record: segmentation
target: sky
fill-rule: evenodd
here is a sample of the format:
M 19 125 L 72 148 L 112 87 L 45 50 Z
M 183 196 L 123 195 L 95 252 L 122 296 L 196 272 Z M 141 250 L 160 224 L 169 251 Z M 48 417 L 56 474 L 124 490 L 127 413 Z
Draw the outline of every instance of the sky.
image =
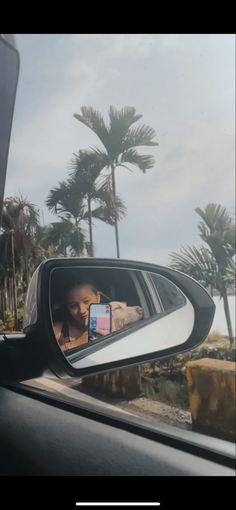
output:
M 170 251 L 179 251 L 182 246 L 200 243 L 197 228 L 199 218 L 194 210 L 197 206 L 203 208 L 209 203 L 219 203 L 233 213 L 235 206 L 235 36 L 224 34 L 213 35 L 181 34 L 40 34 L 18 34 L 16 38 L 21 64 L 8 164 L 5 197 L 20 193 L 40 208 L 41 222 L 45 224 L 58 219 L 46 209 L 45 203 L 49 190 L 68 177 L 70 163 L 74 153 L 81 149 L 101 145 L 95 134 L 76 120 L 72 114 L 80 112 L 81 106 L 92 106 L 101 112 L 107 120 L 107 112 L 110 105 L 120 108 L 133 105 L 143 117 L 136 125 L 147 124 L 155 130 L 158 146 L 138 149 L 140 153 L 152 154 L 155 158 L 155 166 L 144 174 L 136 169 L 131 173 L 121 167 L 116 170 L 117 191 L 126 204 L 128 214 L 119 224 L 121 258 L 166 265 L 170 263 L 169 255 Z M 95 256 L 100 257 L 116 257 L 114 228 L 95 221 L 94 227 Z

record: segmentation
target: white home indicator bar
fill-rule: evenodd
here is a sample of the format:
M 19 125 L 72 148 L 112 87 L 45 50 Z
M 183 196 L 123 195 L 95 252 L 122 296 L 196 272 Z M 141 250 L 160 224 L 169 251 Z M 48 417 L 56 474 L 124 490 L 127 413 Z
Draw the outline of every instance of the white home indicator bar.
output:
M 160 506 L 160 502 L 76 502 L 76 506 L 92 506 L 97 507 L 104 506 L 123 507 L 123 506 L 132 507 L 138 506 L 141 507 L 151 507 Z

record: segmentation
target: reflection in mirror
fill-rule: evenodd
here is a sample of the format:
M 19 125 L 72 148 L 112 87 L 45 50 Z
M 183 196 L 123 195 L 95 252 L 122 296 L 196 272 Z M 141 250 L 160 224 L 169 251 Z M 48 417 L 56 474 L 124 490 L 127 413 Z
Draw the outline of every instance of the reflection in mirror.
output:
M 159 318 L 170 312 L 186 305 L 186 299 L 182 292 L 171 282 L 161 275 L 142 271 L 119 268 L 91 268 L 87 267 L 73 268 L 57 268 L 52 271 L 50 285 L 51 317 L 55 337 L 62 351 L 67 355 L 79 351 L 85 347 L 104 340 L 107 336 L 114 338 L 117 331 L 126 330 L 130 328 L 144 325 L 145 319 Z

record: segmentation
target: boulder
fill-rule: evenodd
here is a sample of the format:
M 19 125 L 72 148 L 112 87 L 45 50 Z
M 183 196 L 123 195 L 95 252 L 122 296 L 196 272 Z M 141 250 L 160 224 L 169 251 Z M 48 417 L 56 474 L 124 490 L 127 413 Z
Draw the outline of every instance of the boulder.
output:
M 186 375 L 189 397 L 191 415 L 194 429 L 204 433 L 234 442 L 236 433 L 235 412 L 235 396 L 236 382 L 235 375 L 236 363 L 229 361 L 205 358 L 186 363 Z

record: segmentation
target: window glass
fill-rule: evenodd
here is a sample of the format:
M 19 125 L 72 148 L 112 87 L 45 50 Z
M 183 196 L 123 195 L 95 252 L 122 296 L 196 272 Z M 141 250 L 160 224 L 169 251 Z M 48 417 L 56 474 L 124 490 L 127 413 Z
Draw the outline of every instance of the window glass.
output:
M 153 423 L 162 421 L 190 430 L 196 430 L 191 405 L 191 377 L 186 376 L 189 361 L 209 363 L 235 362 L 235 36 L 231 34 L 17 34 L 16 40 L 21 66 L 12 130 L 0 236 L 0 332 L 22 332 L 22 318 L 25 305 L 24 328 L 37 320 L 36 300 L 38 267 L 43 260 L 50 258 L 120 258 L 171 267 L 193 277 L 209 291 L 216 305 L 216 313 L 209 335 L 197 349 L 166 359 L 79 379 L 61 379 L 51 374 L 24 383 L 75 402 L 88 402 L 103 409 L 107 414 L 114 407 L 126 417 L 141 418 Z M 163 277 L 152 275 L 145 285 L 133 274 L 116 273 L 113 282 L 108 274 L 94 285 L 104 294 L 102 303 L 117 301 L 142 309 L 140 324 L 152 319 L 155 312 L 169 311 L 177 307 L 179 313 L 184 312 L 185 298 L 181 291 Z M 60 323 L 59 338 L 62 330 L 60 315 L 66 290 L 55 286 L 52 290 L 52 322 Z M 225 385 L 222 420 L 227 429 L 228 411 L 233 409 L 231 388 Z M 219 434 L 221 418 L 216 416 L 213 420 L 219 427 L 205 428 L 205 434 Z M 152 309 L 153 295 L 162 306 Z M 218 386 L 213 393 L 222 398 L 222 387 Z M 14 309 L 14 295 L 17 300 L 17 318 Z M 172 329 L 171 334 L 176 335 L 181 327 Z M 151 340 L 143 332 L 143 343 Z M 200 387 L 211 388 L 210 382 Z M 148 288 L 148 282 L 152 287 L 152 295 Z M 70 279 L 66 277 L 65 288 Z
M 165 278 L 160 275 L 157 275 L 151 272 L 150 274 L 151 279 L 156 289 L 161 300 L 164 311 L 168 311 L 179 306 L 183 306 L 186 302 L 186 299 L 182 292 L 171 282 Z

